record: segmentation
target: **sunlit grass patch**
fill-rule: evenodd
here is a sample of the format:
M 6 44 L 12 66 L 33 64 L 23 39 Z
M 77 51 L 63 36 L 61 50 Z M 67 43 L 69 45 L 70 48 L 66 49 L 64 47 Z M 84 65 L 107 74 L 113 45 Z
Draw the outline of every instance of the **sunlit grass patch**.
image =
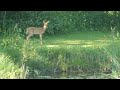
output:
M 22 78 L 22 74 L 24 70 L 17 65 L 14 64 L 14 61 L 13 63 L 10 57 L 5 55 L 1 53 L 0 54 L 0 79 L 17 79 Z

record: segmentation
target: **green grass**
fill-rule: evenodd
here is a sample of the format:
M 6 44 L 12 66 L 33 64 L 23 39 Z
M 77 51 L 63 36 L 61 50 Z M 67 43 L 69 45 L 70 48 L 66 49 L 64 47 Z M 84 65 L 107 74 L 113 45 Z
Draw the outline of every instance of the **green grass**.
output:
M 62 46 L 73 47 L 79 46 L 84 47 L 90 47 L 99 46 L 100 44 L 103 45 L 107 45 L 111 43 L 111 40 L 110 33 L 94 32 L 75 32 L 73 33 L 65 34 L 61 35 L 49 36 L 50 37 L 46 36 L 43 36 L 43 44 L 48 47 L 54 47 L 59 46 L 57 47 L 61 46 L 60 47 Z M 37 47 L 39 47 L 38 41 L 39 43 L 40 41 L 38 38 L 37 40 L 32 37 L 32 40 L 30 42 L 32 43 L 33 41 L 33 45 Z
M 0 40 L 1 44 L 0 46 L 1 52 L 2 53 L 6 55 L 5 57 L 9 56 L 10 60 L 13 64 L 19 66 L 15 68 L 20 68 L 24 66 L 25 67 L 21 69 L 25 69 L 20 73 L 25 74 L 20 78 L 43 78 L 40 76 L 44 76 L 49 75 L 52 73 L 75 73 L 75 72 L 83 74 L 96 73 L 103 73 L 119 72 L 119 66 L 120 54 L 119 56 L 120 50 L 120 41 L 116 39 L 114 40 L 111 35 L 110 33 L 104 32 L 73 32 L 75 33 L 70 33 L 61 35 L 47 36 L 44 35 L 43 40 L 43 46 L 40 45 L 40 39 L 38 38 L 31 37 L 29 41 L 27 41 L 23 39 L 18 36 L 8 38 L 6 37 Z M 6 73 L 11 70 L 8 69 L 8 71 L 6 71 Z M 15 76 L 13 75 L 13 77 L 17 77 Z M 11 78 L 10 76 L 7 78 Z M 116 75 L 115 73 L 113 74 Z
M 10 57 L 10 56 L 5 55 L 1 53 L 0 54 L 0 79 L 17 79 L 27 77 L 24 75 L 27 74 L 24 70 L 24 69 L 15 64 Z M 24 74 L 24 73 L 25 73 L 26 74 Z

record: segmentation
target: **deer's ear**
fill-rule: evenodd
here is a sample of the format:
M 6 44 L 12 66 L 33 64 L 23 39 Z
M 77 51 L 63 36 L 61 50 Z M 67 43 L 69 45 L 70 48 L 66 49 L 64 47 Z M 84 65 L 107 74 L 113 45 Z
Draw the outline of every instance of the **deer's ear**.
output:
M 43 20 L 43 23 L 45 23 L 45 20 Z
M 46 22 L 49 23 L 49 21 Z

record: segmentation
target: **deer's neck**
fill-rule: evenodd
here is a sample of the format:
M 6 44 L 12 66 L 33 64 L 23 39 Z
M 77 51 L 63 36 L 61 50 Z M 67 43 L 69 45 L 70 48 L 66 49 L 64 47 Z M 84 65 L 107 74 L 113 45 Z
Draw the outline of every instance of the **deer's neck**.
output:
M 45 25 L 44 24 L 43 29 L 46 29 L 48 27 Z

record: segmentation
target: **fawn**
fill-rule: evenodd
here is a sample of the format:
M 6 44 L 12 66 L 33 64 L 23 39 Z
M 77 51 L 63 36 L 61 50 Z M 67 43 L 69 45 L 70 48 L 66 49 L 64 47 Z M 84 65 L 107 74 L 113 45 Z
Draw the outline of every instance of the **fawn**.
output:
M 41 42 L 41 46 L 42 44 L 42 36 L 44 33 L 46 29 L 49 22 L 50 21 L 43 21 L 43 25 L 44 23 L 43 27 L 30 27 L 26 28 L 26 32 L 27 36 L 26 38 L 27 40 L 32 36 L 35 34 L 39 34 Z

